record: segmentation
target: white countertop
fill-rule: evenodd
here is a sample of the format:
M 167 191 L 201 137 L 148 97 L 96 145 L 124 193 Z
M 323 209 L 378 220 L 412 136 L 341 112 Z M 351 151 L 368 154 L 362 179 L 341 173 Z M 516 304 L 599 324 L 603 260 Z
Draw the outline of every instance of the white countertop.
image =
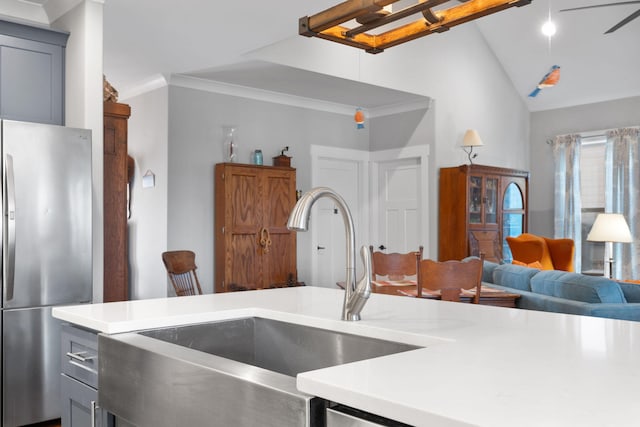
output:
M 309 286 L 305 287 L 62 307 L 53 308 L 54 317 L 101 332 L 114 333 L 248 316 L 258 316 L 424 346 L 422 349 L 300 374 L 297 379 L 298 390 L 414 425 L 425 426 L 463 426 L 472 425 L 498 427 L 555 426 L 640 426 L 640 322 L 635 322 L 456 303 L 374 294 L 364 308 L 360 322 L 340 321 L 343 291 Z

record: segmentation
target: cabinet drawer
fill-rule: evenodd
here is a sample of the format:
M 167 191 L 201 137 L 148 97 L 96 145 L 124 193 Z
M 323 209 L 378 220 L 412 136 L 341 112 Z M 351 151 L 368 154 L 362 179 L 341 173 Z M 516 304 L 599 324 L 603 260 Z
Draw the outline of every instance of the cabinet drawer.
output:
M 62 330 L 62 373 L 94 388 L 98 388 L 98 345 L 97 334 L 93 332 L 69 325 L 63 325 Z
M 63 374 L 61 378 L 62 405 L 61 418 L 61 423 L 62 427 L 86 427 L 90 426 L 103 427 L 114 427 L 115 424 L 113 415 L 95 405 L 98 397 L 98 392 L 97 390 L 71 378 Z M 92 423 L 92 416 L 94 419 Z

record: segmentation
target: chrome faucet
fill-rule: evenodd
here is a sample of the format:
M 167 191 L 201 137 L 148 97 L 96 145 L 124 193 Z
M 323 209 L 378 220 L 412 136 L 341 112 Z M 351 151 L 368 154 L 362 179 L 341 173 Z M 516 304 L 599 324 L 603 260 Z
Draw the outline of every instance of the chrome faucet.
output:
M 319 199 L 325 197 L 332 199 L 336 204 L 342 215 L 345 227 L 347 263 L 346 267 L 345 296 L 343 306 L 342 320 L 355 321 L 360 320 L 360 313 L 371 293 L 371 257 L 370 252 L 364 245 L 361 250 L 361 255 L 364 265 L 364 275 L 356 284 L 355 275 L 355 229 L 353 219 L 349 209 L 343 198 L 332 189 L 325 187 L 316 187 L 303 194 L 294 207 L 288 219 L 287 228 L 296 231 L 307 231 L 312 206 Z

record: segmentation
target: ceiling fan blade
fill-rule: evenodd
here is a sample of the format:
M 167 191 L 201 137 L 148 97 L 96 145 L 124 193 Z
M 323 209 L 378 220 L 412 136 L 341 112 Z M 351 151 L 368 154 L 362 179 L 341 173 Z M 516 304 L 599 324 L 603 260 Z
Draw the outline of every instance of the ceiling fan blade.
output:
M 603 4 L 587 6 L 572 8 L 558 10 L 561 12 L 579 10 L 597 8 L 601 7 L 616 6 L 621 5 L 636 4 L 640 3 L 640 0 L 635 0 L 631 1 L 619 2 Z
M 604 34 L 608 34 L 613 32 L 640 16 L 640 9 L 628 16 L 617 24 L 605 32 Z

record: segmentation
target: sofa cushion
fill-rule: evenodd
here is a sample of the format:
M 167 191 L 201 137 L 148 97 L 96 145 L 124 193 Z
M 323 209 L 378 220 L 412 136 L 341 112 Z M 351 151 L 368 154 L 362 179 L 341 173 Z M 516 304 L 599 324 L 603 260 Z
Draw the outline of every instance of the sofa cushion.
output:
M 549 271 L 543 271 L 531 278 L 531 290 L 535 293 L 590 303 L 625 303 L 626 299 L 619 284 L 603 277 L 589 276 L 561 271 L 553 270 Z
M 495 270 L 500 264 L 485 260 L 483 264 L 483 271 L 482 280 L 483 282 L 494 283 L 493 278 L 494 272 Z
M 624 295 L 627 302 L 630 303 L 640 303 L 640 284 L 618 282 Z
M 540 272 L 540 270 L 511 264 L 503 264 L 495 268 L 492 282 L 498 285 L 526 291 L 531 291 L 530 282 L 531 278 Z

